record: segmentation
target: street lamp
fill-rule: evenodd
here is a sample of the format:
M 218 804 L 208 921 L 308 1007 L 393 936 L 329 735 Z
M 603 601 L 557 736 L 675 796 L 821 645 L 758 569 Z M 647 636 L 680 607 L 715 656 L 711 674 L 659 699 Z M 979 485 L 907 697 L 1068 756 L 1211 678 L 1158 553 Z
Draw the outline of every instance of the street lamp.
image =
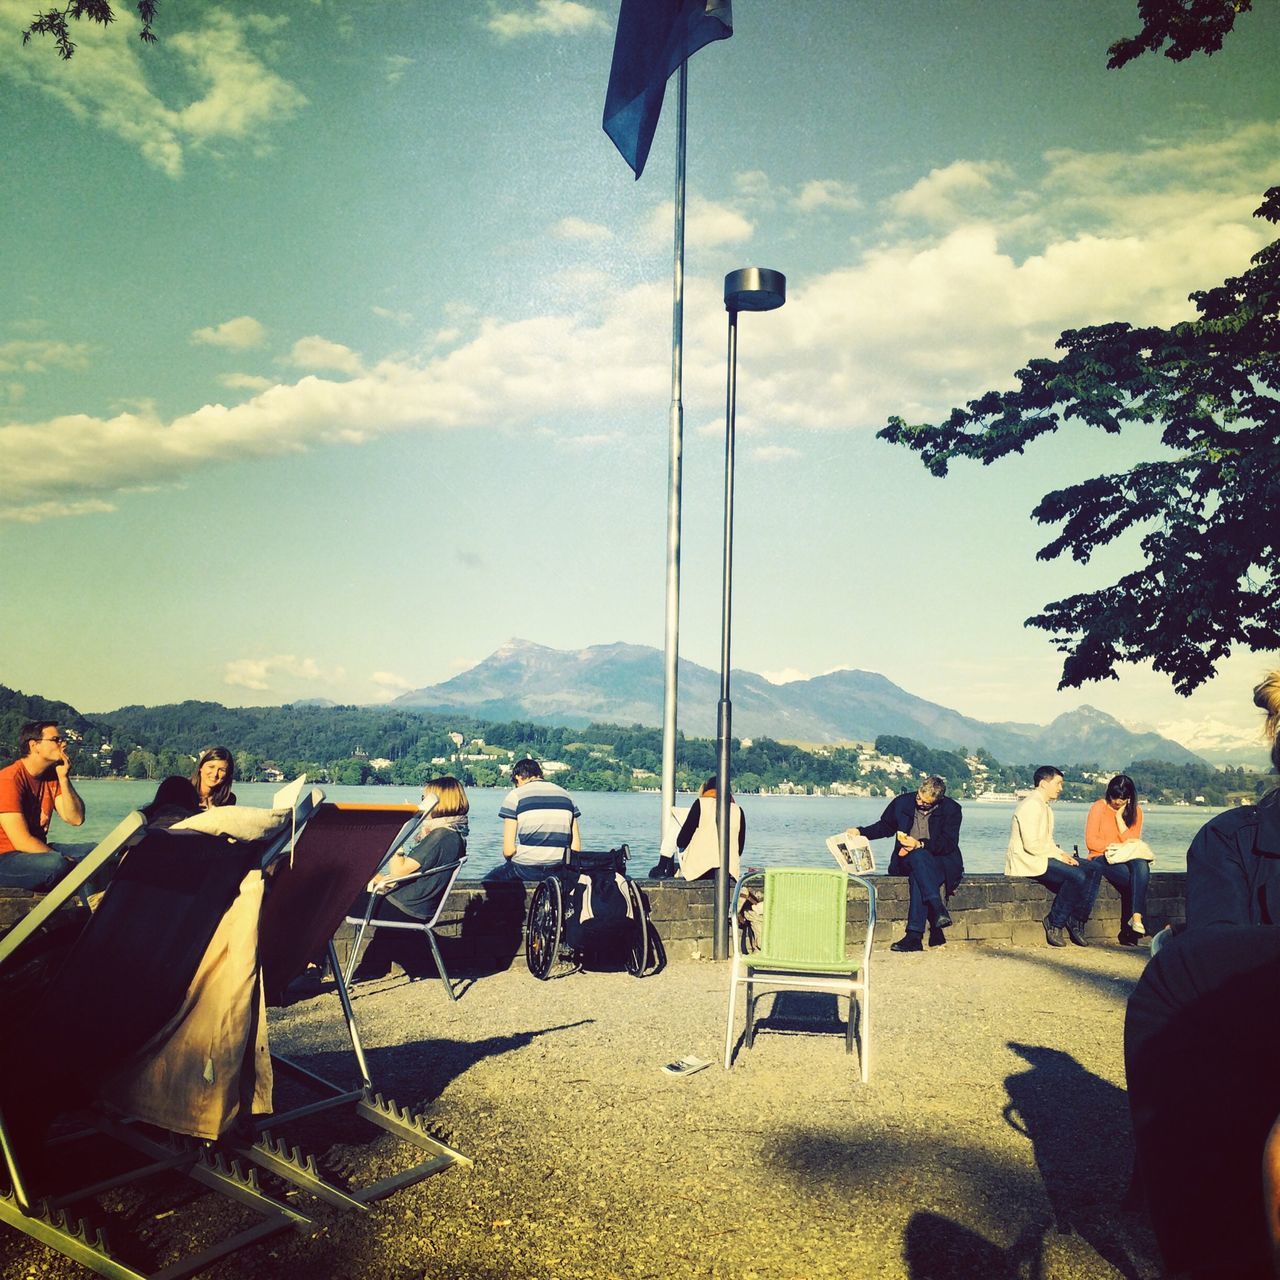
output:
M 785 303 L 786 283 L 784 274 L 767 268 L 747 267 L 726 274 L 723 295 L 728 316 L 728 348 L 722 598 L 722 630 L 720 684 L 717 724 L 717 824 L 721 853 L 715 879 L 714 958 L 722 961 L 729 956 L 730 772 L 729 766 L 731 733 L 730 664 L 733 514 L 738 312 L 767 311 L 779 308 Z

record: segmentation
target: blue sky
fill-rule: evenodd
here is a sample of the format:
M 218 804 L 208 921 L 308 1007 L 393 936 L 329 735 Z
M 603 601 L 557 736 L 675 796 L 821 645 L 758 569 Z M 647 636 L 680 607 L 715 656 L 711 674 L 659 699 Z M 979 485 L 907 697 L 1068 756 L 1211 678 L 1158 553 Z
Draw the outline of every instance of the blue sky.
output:
M 450 677 L 516 636 L 564 649 L 618 641 L 662 645 L 674 99 L 638 184 L 599 127 L 618 6 L 565 0 L 422 5 L 419 0 L 162 5 L 156 46 L 142 47 L 128 11 L 106 32 L 80 26 L 75 60 L 59 64 L 48 42 L 19 45 L 31 0 L 0 0 L 4 257 L 0 258 L 0 542 L 6 567 L 0 682 L 95 710 L 193 697 L 252 704 L 318 696 L 365 703 Z M 768 4 L 738 0 L 734 35 L 691 61 L 686 325 L 683 657 L 718 665 L 726 271 L 756 263 L 788 274 L 787 307 L 740 322 L 734 664 L 782 679 L 851 666 L 880 671 L 912 691 L 983 719 L 1045 720 L 1084 701 L 1186 740 L 1257 730 L 1248 690 L 1277 655 L 1238 655 L 1190 701 L 1146 670 L 1078 692 L 1056 694 L 1059 657 L 1023 620 L 1061 594 L 1112 581 L 1135 551 L 1117 548 L 1089 566 L 1035 563 L 1048 534 L 1027 517 L 1047 489 L 1146 456 L 1150 440 L 1072 434 L 994 468 L 962 467 L 942 482 L 873 436 L 890 413 L 926 420 L 1010 377 L 1068 327 L 1116 319 L 1168 322 L 1192 313 L 1185 296 L 1242 269 L 1269 237 L 1251 212 L 1280 174 L 1280 12 L 1270 4 L 1244 16 L 1220 54 L 1177 65 L 1153 56 L 1108 73 L 1106 45 L 1137 28 L 1134 0 Z

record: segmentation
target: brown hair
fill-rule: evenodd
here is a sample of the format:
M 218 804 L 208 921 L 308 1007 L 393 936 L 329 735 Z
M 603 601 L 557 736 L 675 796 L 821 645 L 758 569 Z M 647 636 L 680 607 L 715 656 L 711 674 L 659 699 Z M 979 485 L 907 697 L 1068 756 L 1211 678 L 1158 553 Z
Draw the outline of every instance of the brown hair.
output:
M 1280 668 L 1270 672 L 1254 689 L 1254 704 L 1267 713 L 1263 728 L 1263 736 L 1270 741 L 1272 767 L 1280 773 L 1280 690 Z
M 453 776 L 446 775 L 432 779 L 425 783 L 423 789 L 424 795 L 429 792 L 437 796 L 437 802 L 429 815 L 434 818 L 442 818 L 466 815 L 469 811 L 469 802 L 462 784 Z
M 202 751 L 197 760 L 191 776 L 191 783 L 196 788 L 197 797 L 201 796 L 201 787 L 200 772 L 203 764 L 211 760 L 220 760 L 227 764 L 227 771 L 221 783 L 210 791 L 207 798 L 208 807 L 220 807 L 229 803 L 235 774 L 235 766 L 232 754 L 225 746 L 213 746 Z
M 706 779 L 699 793 L 700 797 L 712 798 L 717 796 L 717 775 L 712 775 Z M 730 790 L 728 799 L 730 804 L 735 803 L 734 797 L 732 791 Z

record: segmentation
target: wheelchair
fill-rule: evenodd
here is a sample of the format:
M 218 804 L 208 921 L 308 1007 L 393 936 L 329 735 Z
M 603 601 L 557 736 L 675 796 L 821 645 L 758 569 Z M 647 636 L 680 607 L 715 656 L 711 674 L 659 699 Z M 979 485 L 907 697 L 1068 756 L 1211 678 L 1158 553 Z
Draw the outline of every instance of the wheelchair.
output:
M 528 908 L 525 932 L 525 948 L 528 970 L 538 980 L 548 980 L 557 966 L 571 965 L 569 972 L 579 971 L 588 957 L 610 953 L 622 959 L 628 974 L 643 977 L 651 966 L 650 927 L 641 891 L 625 874 L 630 850 L 626 844 L 609 851 L 565 850 L 563 860 L 536 886 Z

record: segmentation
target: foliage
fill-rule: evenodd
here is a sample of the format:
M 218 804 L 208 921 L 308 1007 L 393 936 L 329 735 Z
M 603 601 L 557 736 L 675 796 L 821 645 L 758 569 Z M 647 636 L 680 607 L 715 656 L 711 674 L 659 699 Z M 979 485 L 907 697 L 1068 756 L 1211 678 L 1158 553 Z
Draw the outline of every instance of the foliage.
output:
M 65 7 L 48 9 L 37 14 L 30 27 L 23 31 L 22 41 L 25 46 L 33 35 L 49 35 L 53 37 L 59 56 L 64 60 L 71 60 L 76 47 L 70 38 L 69 21 L 85 19 L 105 27 L 115 20 L 115 14 L 109 0 L 69 0 Z M 138 0 L 136 7 L 143 24 L 138 38 L 145 43 L 153 43 L 157 40 L 152 27 L 158 6 L 157 0 Z
M 1118 40 L 1109 47 L 1108 69 L 1119 68 L 1146 52 L 1162 51 L 1172 61 L 1183 61 L 1198 51 L 1210 56 L 1221 48 L 1225 36 L 1231 32 L 1237 16 L 1252 9 L 1252 0 L 1138 0 L 1138 14 L 1143 26 L 1138 34 Z
M 1108 588 L 1053 602 L 1026 623 L 1050 632 L 1065 660 L 1059 688 L 1116 676 L 1116 664 L 1150 660 L 1185 695 L 1207 680 L 1235 644 L 1263 651 L 1280 646 L 1280 595 L 1276 564 L 1280 524 L 1280 243 L 1277 239 L 1255 256 L 1251 269 L 1213 289 L 1192 294 L 1199 318 L 1166 328 L 1115 323 L 1064 332 L 1057 343 L 1062 358 L 1033 360 L 1019 372 L 1016 391 L 988 392 L 936 425 L 910 425 L 894 416 L 878 436 L 916 451 L 931 474 L 944 477 L 956 457 L 992 463 L 1073 420 L 1115 436 L 1128 424 L 1158 425 L 1167 456 L 1047 494 L 1032 513 L 1037 522 L 1063 526 L 1036 558 L 1049 561 L 1067 551 L 1080 563 L 1129 530 L 1140 530 L 1144 564 Z M 1271 188 L 1257 214 L 1280 222 L 1280 188 Z
M 972 771 L 961 754 L 931 748 L 912 739 L 891 735 L 881 735 L 875 739 L 876 751 L 883 755 L 897 755 L 910 764 L 922 775 L 936 775 L 944 778 L 952 785 L 972 778 Z

